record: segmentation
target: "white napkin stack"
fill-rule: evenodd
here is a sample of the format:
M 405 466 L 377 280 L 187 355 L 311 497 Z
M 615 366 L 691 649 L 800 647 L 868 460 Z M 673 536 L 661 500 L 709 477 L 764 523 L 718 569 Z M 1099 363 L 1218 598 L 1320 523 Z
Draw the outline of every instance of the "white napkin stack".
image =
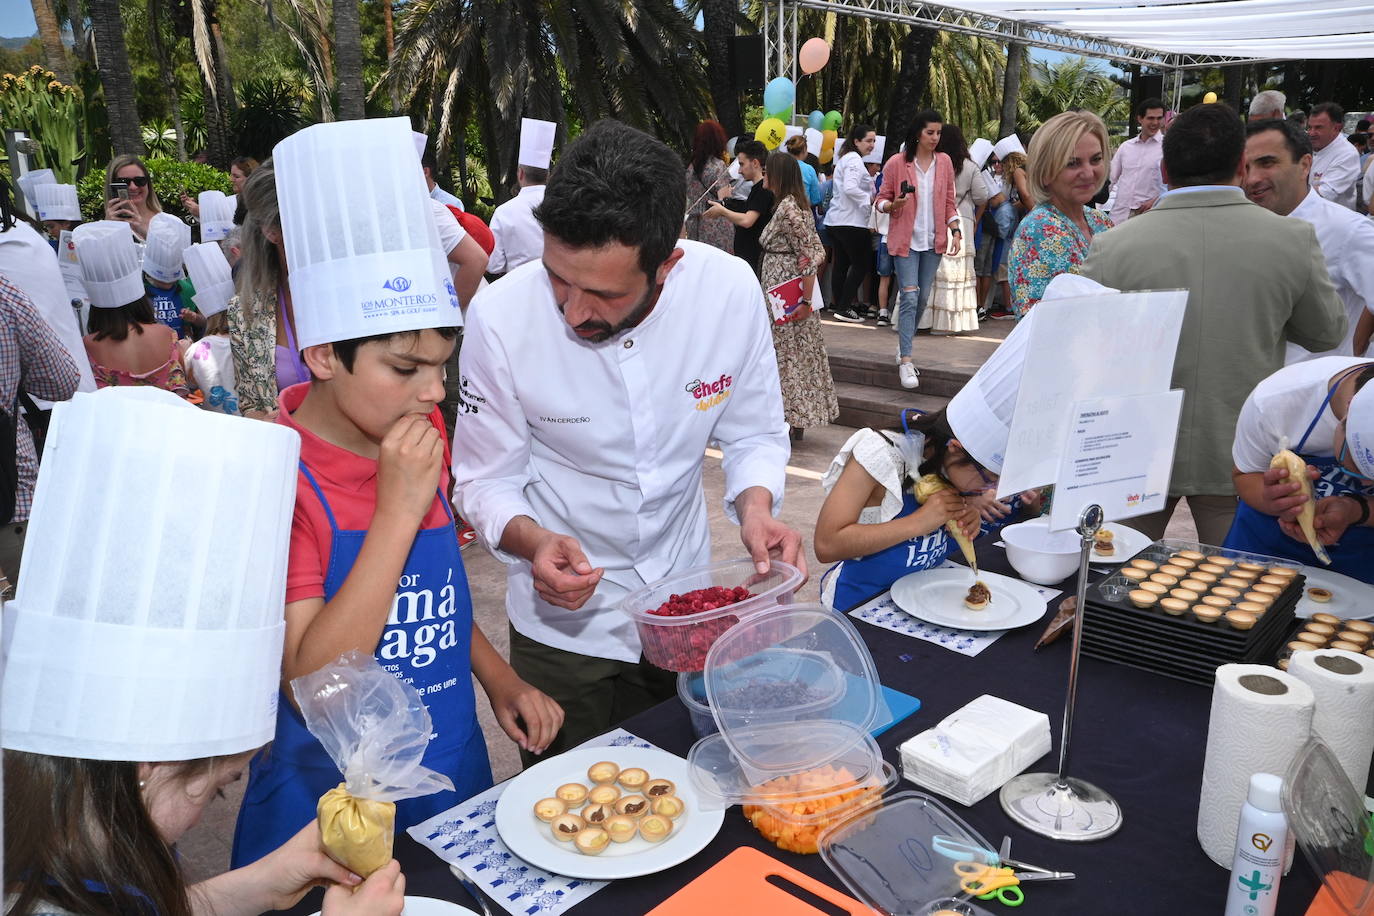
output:
M 900 746 L 904 777 L 917 785 L 965 805 L 973 805 L 994 791 L 1052 749 L 1048 716 L 991 695 L 982 695 L 931 728 L 915 736 Z

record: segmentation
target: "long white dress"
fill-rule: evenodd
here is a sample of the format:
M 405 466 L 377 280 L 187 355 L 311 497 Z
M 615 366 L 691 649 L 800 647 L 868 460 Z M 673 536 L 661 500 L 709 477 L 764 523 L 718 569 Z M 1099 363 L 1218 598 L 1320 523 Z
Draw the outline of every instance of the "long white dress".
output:
M 930 301 L 919 326 L 939 333 L 961 333 L 978 329 L 976 279 L 974 267 L 974 229 L 973 218 L 976 208 L 987 202 L 986 190 L 982 181 L 977 180 L 977 170 L 970 160 L 965 160 L 955 182 L 961 234 L 961 246 L 959 255 L 942 257 L 937 271 Z

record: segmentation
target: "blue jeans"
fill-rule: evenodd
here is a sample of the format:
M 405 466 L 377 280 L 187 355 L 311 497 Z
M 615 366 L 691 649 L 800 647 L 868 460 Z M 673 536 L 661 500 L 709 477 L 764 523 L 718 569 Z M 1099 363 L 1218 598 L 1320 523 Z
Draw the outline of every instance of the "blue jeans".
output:
M 899 286 L 898 309 L 899 354 L 903 357 L 910 357 L 913 337 L 922 314 L 929 303 L 934 280 L 942 256 L 934 250 L 920 251 L 910 250 L 907 256 L 894 256 L 893 260 Z

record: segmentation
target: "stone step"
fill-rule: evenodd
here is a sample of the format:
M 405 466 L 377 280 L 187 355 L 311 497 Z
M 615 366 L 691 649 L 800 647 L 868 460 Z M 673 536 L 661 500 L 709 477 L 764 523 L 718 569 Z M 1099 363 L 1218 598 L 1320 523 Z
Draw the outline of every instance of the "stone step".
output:
M 900 413 L 903 409 L 912 408 L 926 412 L 932 412 L 945 406 L 949 399 L 926 393 L 923 373 L 921 389 L 909 391 L 898 387 L 895 391 L 887 388 L 842 381 L 836 378 L 835 385 L 840 412 L 837 424 L 857 428 L 893 429 L 900 427 Z
M 832 376 L 836 381 L 899 392 L 907 391 L 900 384 L 895 353 L 877 355 L 870 352 L 848 351 L 829 351 L 829 360 Z M 920 393 L 951 399 L 972 376 L 972 370 L 941 365 L 923 365 L 917 352 L 916 363 L 920 371 Z

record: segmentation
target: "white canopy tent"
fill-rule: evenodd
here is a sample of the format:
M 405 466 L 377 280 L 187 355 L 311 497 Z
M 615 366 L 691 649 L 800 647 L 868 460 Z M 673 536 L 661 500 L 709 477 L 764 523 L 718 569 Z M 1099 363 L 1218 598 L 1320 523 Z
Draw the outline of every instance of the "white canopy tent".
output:
M 1341 59 L 1374 57 L 1374 3 L 1369 0 L 952 0 L 937 2 L 894 0 L 765 0 L 768 75 L 790 75 L 795 81 L 798 13 L 804 9 L 933 27 L 1065 52 L 1174 71 L 1176 94 L 1183 70 L 1235 63 L 1306 58 Z

